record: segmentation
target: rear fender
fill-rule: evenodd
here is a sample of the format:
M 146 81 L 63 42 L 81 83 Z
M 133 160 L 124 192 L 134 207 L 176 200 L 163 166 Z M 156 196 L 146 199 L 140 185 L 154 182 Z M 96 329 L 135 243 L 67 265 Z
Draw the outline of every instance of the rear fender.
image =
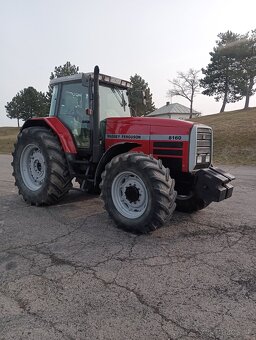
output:
M 67 128 L 57 117 L 44 117 L 40 118 L 34 118 L 27 120 L 24 124 L 21 129 L 21 131 L 26 128 L 30 127 L 39 126 L 50 128 L 59 139 L 63 149 L 66 154 L 77 154 L 77 152 L 76 147 L 71 134 L 69 130 Z

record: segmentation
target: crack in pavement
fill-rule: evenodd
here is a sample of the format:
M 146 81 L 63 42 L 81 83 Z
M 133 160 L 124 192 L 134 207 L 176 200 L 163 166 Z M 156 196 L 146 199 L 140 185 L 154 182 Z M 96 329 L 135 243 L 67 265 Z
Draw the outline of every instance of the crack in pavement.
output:
M 115 279 L 111 283 L 99 277 L 96 270 L 97 266 L 103 262 L 98 263 L 94 266 L 86 266 L 82 263 L 64 259 L 51 252 L 46 252 L 36 248 L 35 252 L 49 257 L 52 262 L 55 266 L 63 265 L 67 265 L 72 267 L 76 270 L 80 269 L 81 270 L 86 270 L 87 273 L 93 275 L 94 278 L 102 283 L 106 287 L 111 287 L 113 285 L 121 289 L 123 289 L 130 293 L 134 294 L 134 295 L 141 305 L 150 309 L 154 314 L 159 316 L 161 320 L 161 326 L 163 329 L 163 322 L 170 323 L 179 328 L 187 333 L 192 333 L 199 336 L 203 335 L 198 331 L 193 329 L 188 329 L 184 327 L 177 322 L 165 316 L 160 310 L 157 306 L 152 305 L 145 301 L 142 296 L 138 292 L 123 285 L 118 284 L 116 280 L 118 272 Z M 41 317 L 35 313 L 30 312 L 30 314 L 39 317 Z M 162 330 L 169 336 L 171 335 L 164 329 Z M 28 309 L 26 304 L 25 310 L 29 313 L 29 309 Z M 46 277 L 43 275 L 35 275 L 44 278 Z M 53 327 L 54 325 L 52 322 L 51 326 Z M 108 260 L 113 257 L 113 254 Z
M 74 228 L 68 232 L 66 233 L 53 238 L 48 241 L 43 241 L 41 242 L 22 245 L 21 246 L 11 247 L 0 250 L 0 253 L 5 252 L 11 251 L 19 249 L 28 249 L 39 246 L 43 245 L 52 244 L 57 242 L 61 239 L 65 237 L 69 236 L 74 233 L 78 230 L 85 226 L 85 222 L 78 226 L 79 227 Z
M 1 293 L 8 298 L 14 301 L 19 307 L 22 311 L 30 316 L 34 317 L 37 320 L 39 320 L 45 325 L 49 328 L 51 328 L 55 331 L 59 333 L 63 338 L 63 339 L 70 340 L 76 340 L 76 339 L 69 335 L 64 333 L 63 331 L 57 328 L 56 324 L 51 321 L 46 320 L 40 315 L 34 312 L 31 312 L 28 305 L 28 302 L 20 298 L 16 298 L 7 294 L 4 291 L 0 290 Z

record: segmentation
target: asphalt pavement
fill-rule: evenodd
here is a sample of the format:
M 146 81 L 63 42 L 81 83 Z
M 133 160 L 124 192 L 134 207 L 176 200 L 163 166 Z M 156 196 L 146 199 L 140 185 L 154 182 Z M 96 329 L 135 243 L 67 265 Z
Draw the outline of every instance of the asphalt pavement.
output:
M 117 340 L 168 339 L 228 339 L 247 340 L 256 339 L 256 167 L 224 167 L 237 177 L 233 197 L 220 203 L 213 203 L 207 208 L 192 215 L 175 212 L 170 225 L 149 235 L 136 236 L 117 229 L 105 211 L 100 198 L 73 191 L 60 203 L 54 206 L 40 208 L 27 205 L 18 194 L 11 175 L 10 156 L 0 154 L 0 339 L 52 340 L 63 339 Z

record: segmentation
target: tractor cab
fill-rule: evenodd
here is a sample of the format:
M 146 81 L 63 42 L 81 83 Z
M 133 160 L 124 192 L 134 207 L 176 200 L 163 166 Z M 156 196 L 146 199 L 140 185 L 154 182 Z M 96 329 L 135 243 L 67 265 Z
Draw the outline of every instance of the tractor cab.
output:
M 130 82 L 102 74 L 98 75 L 99 84 L 98 88 L 99 94 L 99 117 L 97 117 L 94 111 L 94 73 L 80 73 L 72 76 L 56 78 L 52 80 L 50 84 L 53 89 L 50 111 L 49 115 L 57 117 L 68 129 L 72 135 L 78 151 L 91 153 L 92 143 L 92 134 L 93 120 L 99 119 L 100 130 L 104 130 L 104 122 L 106 118 L 115 117 L 130 117 L 130 109 L 128 99 L 127 91 L 131 86 Z

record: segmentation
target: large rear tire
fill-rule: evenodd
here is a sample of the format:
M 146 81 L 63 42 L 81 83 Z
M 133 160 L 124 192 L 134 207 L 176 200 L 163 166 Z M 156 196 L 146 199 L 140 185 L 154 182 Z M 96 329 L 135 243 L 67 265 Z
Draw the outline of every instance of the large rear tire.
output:
M 150 156 L 139 153 L 126 153 L 114 157 L 107 165 L 102 175 L 101 190 L 102 197 L 104 201 L 106 209 L 119 227 L 127 231 L 138 233 L 147 233 L 156 229 L 162 226 L 169 221 L 175 207 L 176 192 L 174 190 L 174 180 L 170 178 L 168 169 L 163 166 L 160 160 L 157 160 Z
M 72 185 L 71 182 L 72 179 L 69 173 L 66 158 L 58 139 L 51 130 L 43 127 L 30 127 L 23 130 L 18 136 L 17 142 L 13 154 L 13 160 L 12 164 L 13 168 L 13 175 L 15 178 L 15 184 L 18 188 L 19 192 L 25 201 L 33 205 L 50 205 L 60 200 L 68 192 Z

